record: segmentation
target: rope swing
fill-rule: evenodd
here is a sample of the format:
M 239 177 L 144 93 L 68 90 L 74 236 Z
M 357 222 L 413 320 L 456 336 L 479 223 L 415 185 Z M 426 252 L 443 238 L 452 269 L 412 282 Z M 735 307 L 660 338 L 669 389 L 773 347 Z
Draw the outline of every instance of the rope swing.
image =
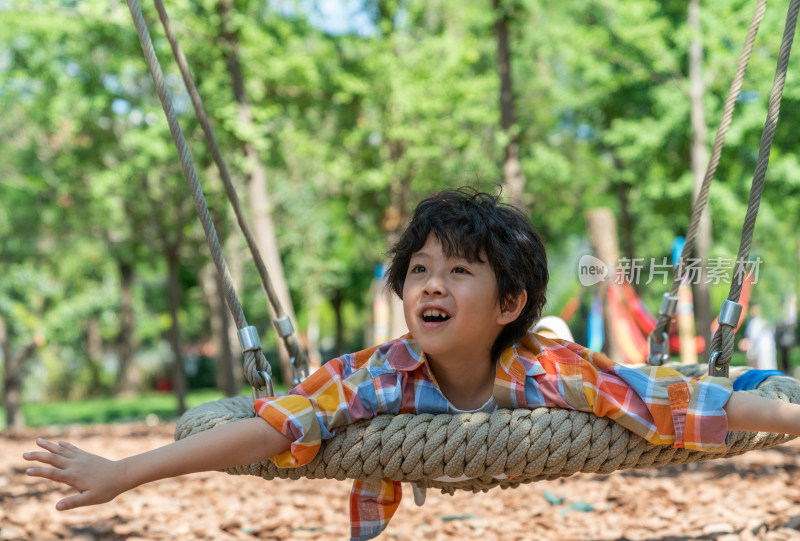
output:
M 337 429 L 336 437 L 324 442 L 316 457 L 307 465 L 295 468 L 279 468 L 269 461 L 224 470 L 227 474 L 260 476 L 266 479 L 384 479 L 412 482 L 421 488 L 436 488 L 449 495 L 458 490 L 484 492 L 494 487 L 512 488 L 524 483 L 566 477 L 580 472 L 608 474 L 616 470 L 698 462 L 735 456 L 748 451 L 771 447 L 791 440 L 794 436 L 761 432 L 730 432 L 725 453 L 702 452 L 652 444 L 613 421 L 584 412 L 555 408 L 500 410 L 493 413 L 384 415 Z M 176 440 L 219 425 L 253 416 L 252 401 L 247 397 L 237 397 L 204 404 L 186 412 L 177 423 Z M 765 397 L 800 404 L 800 384 L 789 376 L 768 377 L 753 393 Z M 678 365 L 672 367 L 690 377 L 699 377 L 706 368 L 701 365 Z M 733 372 L 737 377 L 746 370 L 736 367 Z M 470 478 L 462 481 L 445 481 L 443 477 L 451 479 Z
M 699 452 L 650 443 L 611 420 L 583 412 L 556 408 L 541 408 L 452 415 L 415 414 L 385 415 L 337 429 L 335 437 L 324 442 L 315 459 L 299 468 L 279 468 L 269 461 L 227 469 L 226 473 L 254 475 L 268 479 L 279 478 L 386 479 L 412 482 L 420 488 L 437 488 L 448 494 L 458 490 L 484 491 L 497 486 L 507 488 L 534 481 L 564 477 L 580 472 L 606 474 L 616 470 L 695 462 L 731 456 L 784 443 L 794 436 L 757 432 L 730 432 L 724 453 Z M 212 258 L 223 283 L 226 300 L 236 322 L 245 357 L 245 374 L 256 395 L 272 395 L 270 369 L 258 342 L 258 332 L 247 323 L 236 293 L 196 174 L 137 0 L 127 0 L 139 37 L 211 250 Z M 201 101 L 161 0 L 154 1 L 208 143 L 273 308 L 275 325 L 294 362 L 296 383 L 306 371 L 306 361 L 273 289 L 267 271 L 255 245 Z M 747 258 L 777 118 L 800 4 L 800 0 L 792 0 L 787 19 L 739 253 L 739 261 Z M 725 108 L 702 189 L 697 196 L 683 257 L 689 257 L 696 233 L 696 224 L 708 200 L 708 189 L 715 170 L 759 24 L 763 16 L 765 0 L 759 0 Z M 176 440 L 219 425 L 255 416 L 250 397 L 237 397 L 211 402 L 189 410 L 177 423 Z M 723 311 L 712 345 L 712 358 L 708 368 L 715 376 L 727 371 L 733 345 L 733 328 L 728 325 L 731 315 Z M 768 398 L 800 404 L 800 383 L 786 376 L 771 376 L 750 392 Z M 666 308 L 650 339 L 657 347 L 672 315 Z M 708 369 L 700 365 L 678 365 L 672 367 L 689 377 L 700 377 Z M 733 280 L 728 301 L 736 305 L 742 285 Z M 665 359 L 651 348 L 651 364 L 661 364 Z M 682 277 L 676 273 L 671 292 L 674 297 Z M 735 367 L 730 377 L 735 380 L 745 371 Z

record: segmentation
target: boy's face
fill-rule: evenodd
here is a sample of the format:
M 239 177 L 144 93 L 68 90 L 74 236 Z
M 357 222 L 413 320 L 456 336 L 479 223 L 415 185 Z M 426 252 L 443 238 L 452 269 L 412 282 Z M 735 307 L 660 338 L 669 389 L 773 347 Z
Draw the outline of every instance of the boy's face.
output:
M 472 357 L 489 360 L 492 345 L 507 322 L 500 307 L 495 274 L 488 262 L 471 261 L 458 257 L 446 257 L 436 236 L 431 235 L 421 249 L 413 254 L 410 260 L 403 289 L 403 301 L 405 320 L 412 335 L 430 360 L 440 360 L 446 362 L 450 359 L 467 361 Z

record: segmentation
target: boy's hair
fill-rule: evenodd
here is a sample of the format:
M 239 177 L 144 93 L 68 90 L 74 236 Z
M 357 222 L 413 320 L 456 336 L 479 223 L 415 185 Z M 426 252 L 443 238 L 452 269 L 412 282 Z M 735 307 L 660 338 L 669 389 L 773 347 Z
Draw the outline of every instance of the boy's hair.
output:
M 503 309 L 509 299 L 527 290 L 527 302 L 517 319 L 504 327 L 492 347 L 492 358 L 497 359 L 502 351 L 523 337 L 530 327 L 540 316 L 546 300 L 546 288 L 549 277 L 544 243 L 525 215 L 515 207 L 499 202 L 500 197 L 463 187 L 456 190 L 441 191 L 422 201 L 416 208 L 408 226 L 391 250 L 392 259 L 386 274 L 388 286 L 401 298 L 410 260 L 413 254 L 422 248 L 430 235 L 435 235 L 447 257 L 462 257 L 470 261 L 488 261 L 495 274 L 500 303 Z

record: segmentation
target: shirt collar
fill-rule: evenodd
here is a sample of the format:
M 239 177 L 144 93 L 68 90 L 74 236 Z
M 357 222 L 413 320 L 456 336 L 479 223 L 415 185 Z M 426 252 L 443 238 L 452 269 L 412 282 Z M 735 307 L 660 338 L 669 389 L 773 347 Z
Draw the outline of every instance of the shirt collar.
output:
M 538 341 L 536 336 L 529 332 L 522 340 L 502 352 L 498 364 L 498 370 L 502 368 L 506 372 L 518 383 L 524 383 L 526 377 L 544 374 L 545 370 L 540 363 L 537 358 L 541 350 L 541 346 Z M 407 372 L 413 372 L 425 363 L 425 355 L 417 343 L 410 334 L 406 334 L 397 341 L 388 353 L 390 365 L 397 370 Z
M 518 342 L 505 350 L 501 353 L 498 365 L 498 370 L 503 369 L 514 380 L 519 383 L 524 384 L 525 378 L 529 376 L 534 376 L 542 374 L 546 372 L 538 360 L 538 356 L 541 351 L 541 347 L 535 335 L 528 333 Z
M 392 368 L 405 372 L 412 372 L 418 369 L 421 365 L 425 364 L 425 355 L 409 332 L 396 341 L 391 348 L 387 355 L 387 359 Z

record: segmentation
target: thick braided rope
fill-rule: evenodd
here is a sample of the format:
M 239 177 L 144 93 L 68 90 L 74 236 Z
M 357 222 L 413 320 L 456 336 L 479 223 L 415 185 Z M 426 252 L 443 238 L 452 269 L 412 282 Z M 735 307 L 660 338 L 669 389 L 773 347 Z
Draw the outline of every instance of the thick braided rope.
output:
M 237 297 L 231 276 L 224 258 L 219 240 L 204 197 L 203 191 L 194 168 L 189 149 L 182 131 L 165 83 L 164 77 L 153 46 L 152 41 L 137 0 L 126 0 L 138 34 L 145 58 L 153 78 L 156 89 L 166 115 L 169 127 L 178 152 L 183 171 L 192 194 L 196 209 L 206 235 L 207 241 L 215 267 L 221 280 L 226 301 L 237 327 L 241 329 L 248 326 L 242 307 Z M 261 350 L 245 351 L 245 365 L 249 381 L 255 381 L 254 386 L 260 387 L 265 385 L 264 379 L 258 374 L 256 370 L 268 370 L 269 366 Z
M 254 236 L 248 224 L 239 198 L 225 161 L 222 155 L 213 130 L 184 54 L 180 46 L 162 0 L 153 0 L 158 14 L 189 95 L 199 122 L 205 135 L 207 145 L 219 172 L 227 195 L 258 272 L 275 318 L 284 318 L 286 313 L 280 301 L 258 247 Z M 289 353 L 302 365 L 307 365 L 305 355 L 294 334 L 282 338 Z M 245 375 L 253 386 L 260 386 L 256 372 L 259 368 L 245 362 Z
M 792 0 L 789 7 L 783 36 L 779 53 L 775 76 L 768 104 L 767 116 L 763 132 L 747 210 L 744 222 L 734 277 L 731 283 L 728 300 L 738 303 L 744 280 L 745 266 L 750 254 L 751 245 L 772 144 L 777 126 L 783 92 L 800 6 L 800 0 Z M 721 351 L 719 365 L 727 364 L 733 355 L 735 329 L 728 325 L 720 325 L 712 340 L 711 351 Z
M 554 408 L 537 408 L 454 415 L 410 414 L 381 416 L 340 429 L 334 438 L 326 442 L 314 460 L 300 468 L 278 468 L 269 461 L 225 470 L 228 474 L 258 476 L 268 479 L 279 478 L 390 479 L 414 482 L 422 487 L 435 488 L 451 494 L 456 490 L 486 491 L 494 487 L 509 488 L 528 482 L 564 477 L 580 472 L 607 474 L 615 470 L 694 462 L 737 455 L 747 451 L 773 446 L 791 440 L 792 436 L 768 433 L 730 432 L 725 453 L 707 453 L 652 444 L 612 421 L 588 413 Z M 176 424 L 176 440 L 221 424 L 253 416 L 252 398 L 238 397 L 205 404 L 187 412 Z M 769 377 L 753 394 L 800 404 L 800 383 L 790 377 Z M 690 377 L 697 377 L 705 373 L 705 365 L 680 365 L 673 367 Z M 451 478 L 470 477 L 468 481 L 450 482 L 436 480 L 445 476 Z M 740 375 L 745 369 L 733 368 L 732 377 Z
M 675 267 L 673 278 L 669 293 L 673 297 L 677 297 L 680 284 L 683 278 L 684 261 L 692 256 L 694 250 L 701 217 L 707 205 L 711 183 L 715 175 L 720 159 L 726 136 L 732 120 L 733 114 L 743 83 L 744 78 L 753 49 L 758 30 L 766 9 L 766 0 L 758 0 L 746 37 L 744 46 L 738 60 L 736 71 L 728 93 L 721 118 L 712 148 L 711 155 L 701 187 L 694 202 L 689 227 L 687 233 L 684 247 L 679 262 Z M 671 319 L 671 314 L 659 314 L 657 323 L 651 335 L 658 344 L 664 332 L 668 332 Z

